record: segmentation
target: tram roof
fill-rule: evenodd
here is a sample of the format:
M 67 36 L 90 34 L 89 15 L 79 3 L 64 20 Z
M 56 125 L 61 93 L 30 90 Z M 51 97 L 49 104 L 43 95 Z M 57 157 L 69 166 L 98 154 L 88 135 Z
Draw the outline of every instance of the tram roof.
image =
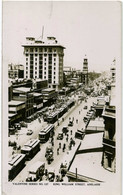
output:
M 11 156 L 9 160 L 8 164 L 12 166 L 15 165 L 16 166 L 25 156 L 25 154 L 15 154 Z
M 48 130 L 49 132 L 51 128 L 55 126 L 52 124 L 50 124 L 48 125 L 43 129 L 38 133 L 41 134 L 39 133 L 44 133 L 44 134 L 48 132 Z
M 38 144 L 41 142 L 37 139 L 32 139 L 30 140 L 25 144 L 24 145 L 22 149 L 26 149 L 26 147 L 28 151 L 28 148 L 33 148 Z

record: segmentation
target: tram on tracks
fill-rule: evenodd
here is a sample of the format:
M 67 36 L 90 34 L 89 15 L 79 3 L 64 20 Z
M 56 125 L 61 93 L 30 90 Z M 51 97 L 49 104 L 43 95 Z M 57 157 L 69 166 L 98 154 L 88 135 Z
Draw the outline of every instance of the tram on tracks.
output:
M 37 152 L 40 151 L 40 141 L 37 139 L 32 139 L 30 140 L 25 144 L 24 145 L 21 149 L 21 153 L 26 155 L 26 160 L 28 160 L 32 159 Z
M 25 165 L 25 159 L 26 155 L 24 154 L 13 154 L 10 158 L 8 162 L 8 177 L 9 181 L 13 180 L 17 175 L 23 168 Z
M 43 129 L 39 132 L 39 139 L 41 143 L 44 143 L 48 141 L 50 137 L 52 137 L 54 133 L 54 128 L 55 128 L 53 124 L 50 124 L 48 125 Z

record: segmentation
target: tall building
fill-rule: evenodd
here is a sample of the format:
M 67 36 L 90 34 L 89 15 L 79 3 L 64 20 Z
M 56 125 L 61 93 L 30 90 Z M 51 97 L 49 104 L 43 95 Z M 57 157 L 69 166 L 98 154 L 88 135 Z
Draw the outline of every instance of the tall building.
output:
M 46 43 L 40 40 L 36 40 L 35 38 L 31 37 L 27 37 L 26 39 L 26 43 L 22 45 L 24 47 L 25 63 L 25 78 L 38 78 L 48 80 L 48 86 L 49 88 L 53 88 L 57 90 L 63 86 L 63 65 L 64 49 L 66 48 L 59 44 L 55 37 L 47 37 Z
M 116 100 L 116 88 L 115 83 L 116 79 L 115 66 L 115 61 L 114 59 L 114 63 L 110 70 L 111 71 L 111 75 L 112 83 L 108 86 L 108 90 L 109 102 L 107 102 L 103 111 L 103 116 L 105 125 L 105 129 L 103 139 L 103 151 L 102 164 L 104 168 L 112 172 L 116 172 Z
M 88 85 L 88 59 L 86 58 L 84 58 L 83 67 L 82 78 L 82 82 L 84 85 Z M 85 56 L 86 56 L 86 55 L 85 54 Z

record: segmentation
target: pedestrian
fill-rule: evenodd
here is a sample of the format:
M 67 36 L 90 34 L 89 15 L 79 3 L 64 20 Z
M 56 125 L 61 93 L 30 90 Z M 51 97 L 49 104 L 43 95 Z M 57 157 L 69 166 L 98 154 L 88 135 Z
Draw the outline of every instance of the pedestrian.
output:
M 61 143 L 59 143 L 59 150 L 61 147 Z
M 79 113 L 80 115 L 80 110 Z
M 59 147 L 57 150 L 57 155 L 59 155 Z
M 48 170 L 46 168 L 45 170 L 45 176 L 49 175 L 48 174 Z
M 54 141 L 52 141 L 52 146 L 54 146 Z
M 62 121 L 64 121 L 64 118 L 62 118 Z
M 66 142 L 68 142 L 68 137 L 66 137 Z
M 71 119 L 71 117 L 69 117 L 69 122 Z
M 76 119 L 76 123 L 78 124 L 78 119 Z
M 70 132 L 72 136 L 72 129 Z

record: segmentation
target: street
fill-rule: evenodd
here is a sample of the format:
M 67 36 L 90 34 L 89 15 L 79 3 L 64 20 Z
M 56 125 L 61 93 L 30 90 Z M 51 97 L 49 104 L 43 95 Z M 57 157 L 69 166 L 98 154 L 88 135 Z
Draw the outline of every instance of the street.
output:
M 54 156 L 53 154 L 54 160 L 50 165 L 47 162 L 45 157 L 46 147 L 51 146 L 50 138 L 49 141 L 43 144 L 40 144 L 40 151 L 36 154 L 32 160 L 28 161 L 26 161 L 26 165 L 21 172 L 17 175 L 13 181 L 16 182 L 20 182 L 25 181 L 28 176 L 28 173 L 29 167 L 37 161 L 40 161 L 45 162 L 45 167 L 47 170 L 51 169 L 55 171 L 55 175 L 58 175 L 61 163 L 63 163 L 64 156 L 69 153 L 70 150 L 69 146 L 71 138 L 74 140 L 75 140 L 75 145 L 78 141 L 78 139 L 75 139 L 75 131 L 81 127 L 82 128 L 84 128 L 85 124 L 83 121 L 83 119 L 92 104 L 95 100 L 95 98 L 94 97 L 88 98 L 87 103 L 84 102 L 84 100 L 81 104 L 77 99 L 77 96 L 76 99 L 76 104 L 66 113 L 63 116 L 60 120 L 59 122 L 60 122 L 59 126 L 58 126 L 56 121 L 55 126 L 54 144 L 53 148 Z M 32 129 L 34 133 L 31 135 L 30 136 L 26 135 L 26 131 L 27 131 L 24 127 L 21 131 L 20 129 L 20 135 L 16 136 L 17 137 L 13 136 L 9 137 L 10 140 L 10 138 L 14 140 L 15 139 L 18 143 L 18 145 L 23 146 L 29 139 L 34 138 L 38 138 L 38 134 L 42 127 L 46 126 L 46 122 L 43 122 L 43 118 L 41 123 L 40 124 L 37 118 L 36 120 L 29 124 L 28 125 L 28 129 Z M 68 125 L 70 119 L 74 120 L 73 121 L 73 126 L 67 128 L 69 129 L 68 136 L 68 140 L 66 135 L 63 136 L 63 140 L 57 140 L 58 133 L 61 132 L 63 127 Z M 84 109 L 82 108 L 86 105 L 88 105 L 88 109 Z M 63 146 L 65 143 L 65 149 L 63 152 Z M 59 143 L 61 143 L 61 146 L 59 150 Z M 71 146 L 73 147 L 71 149 L 73 151 L 75 146 Z M 61 119 L 64 118 L 64 121 Z

